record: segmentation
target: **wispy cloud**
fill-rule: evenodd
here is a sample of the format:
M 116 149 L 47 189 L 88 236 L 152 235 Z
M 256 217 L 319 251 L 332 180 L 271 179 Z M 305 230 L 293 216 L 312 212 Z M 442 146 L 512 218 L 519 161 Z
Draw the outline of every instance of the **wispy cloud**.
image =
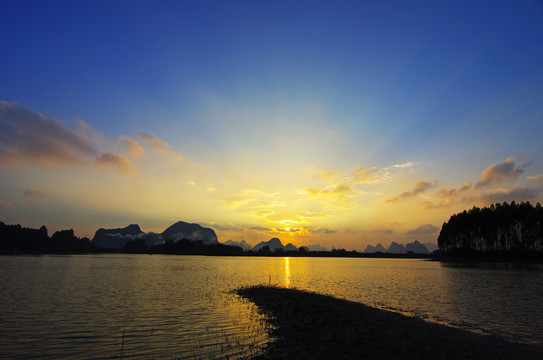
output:
M 258 190 L 252 189 L 245 189 L 240 193 L 227 196 L 222 200 L 223 205 L 228 209 L 235 209 L 247 204 L 256 200 L 261 196 L 264 195 L 264 192 Z
M 98 154 L 98 150 L 93 147 L 81 132 L 77 132 L 66 127 L 59 121 L 45 116 L 15 103 L 0 101 L 0 163 L 7 165 L 15 165 L 30 162 L 36 165 L 43 166 L 64 165 L 81 164 L 93 158 Z
M 309 211 L 300 211 L 298 212 L 278 212 L 271 214 L 265 216 L 266 220 L 271 221 L 283 223 L 299 223 L 303 224 L 307 223 L 306 219 L 313 218 L 320 218 L 327 217 L 327 214 L 318 213 Z
M 159 138 L 153 134 L 144 133 L 140 133 L 137 138 L 137 140 L 146 145 L 150 147 L 153 152 L 160 154 L 165 154 L 171 157 L 174 164 L 178 163 L 184 159 L 184 156 L 173 150 L 171 145 L 167 142 Z
M 421 225 L 414 229 L 410 231 L 406 232 L 406 235 L 423 235 L 432 234 L 437 232 L 441 229 L 431 224 L 423 224 L 425 225 Z
M 342 175 L 339 173 L 334 171 L 330 171 L 322 170 L 320 173 L 321 177 L 325 180 L 329 181 L 339 177 Z
M 472 190 L 472 186 L 471 182 L 467 182 L 467 183 L 463 185 L 456 189 L 441 188 L 441 189 L 432 195 L 432 200 L 436 200 L 437 202 L 429 200 L 421 202 L 426 209 L 431 209 L 446 208 L 451 206 L 454 201 L 460 201 L 461 197 L 468 193 Z
M 227 224 L 211 223 L 207 223 L 208 226 L 216 230 L 223 231 L 238 232 L 242 232 L 246 229 L 245 228 L 231 224 L 232 223 Z
M 261 226 L 253 226 L 248 228 L 250 229 L 248 230 L 261 231 L 270 231 L 271 229 L 272 228 Z
M 496 189 L 473 195 L 464 199 L 464 203 L 471 204 L 482 204 L 486 205 L 494 203 L 498 203 L 516 201 L 518 202 L 531 200 L 537 197 L 537 191 L 529 188 L 524 187 L 522 188 L 517 188 L 509 190 L 507 189 Z
M 415 184 L 413 189 L 412 191 L 404 192 L 397 196 L 386 200 L 387 203 L 394 202 L 414 197 L 431 188 L 436 186 L 438 184 L 435 181 L 432 183 L 425 181 L 420 181 Z
M 336 234 L 337 232 L 337 230 L 333 230 L 325 228 L 317 228 L 319 229 L 309 230 L 311 233 L 318 234 Z
M 534 176 L 528 176 L 527 179 L 534 180 L 538 183 L 543 183 L 543 174 L 538 174 Z
M 11 203 L 1 198 L 0 199 L 0 209 L 5 210 L 9 209 L 13 209 L 15 207 Z
M 137 142 L 133 139 L 129 137 L 122 135 L 121 134 L 118 138 L 119 141 L 123 143 L 126 149 L 126 154 L 132 158 L 139 158 L 143 156 L 145 152 L 143 147 Z
M 43 190 L 38 190 L 26 189 L 23 191 L 23 195 L 26 197 L 33 198 L 39 198 L 46 197 L 46 192 Z
M 106 137 L 101 133 L 95 130 L 90 124 L 78 117 L 76 117 L 75 120 L 79 127 L 83 131 L 79 131 L 78 134 L 79 134 L 87 139 L 91 142 L 99 145 L 104 145 L 107 141 Z
M 515 158 L 509 157 L 506 161 L 499 163 L 493 164 L 484 169 L 481 177 L 474 187 L 479 188 L 489 186 L 493 186 L 498 185 L 504 181 L 508 181 L 513 180 L 519 177 L 524 171 L 523 166 L 515 166 Z
M 333 186 L 333 188 L 329 189 L 321 189 L 309 188 L 305 190 L 307 193 L 313 196 L 320 196 L 324 195 L 326 196 L 331 195 L 335 195 L 340 197 L 344 197 L 346 193 L 352 191 L 352 187 L 350 185 L 346 184 L 338 184 Z
M 421 164 L 421 162 L 415 162 L 409 161 L 411 162 L 407 162 L 398 164 L 394 164 L 388 167 L 389 168 L 409 168 L 414 167 Z
M 110 152 L 104 152 L 97 158 L 95 162 L 97 166 L 103 169 L 114 169 L 124 174 L 139 175 L 140 169 L 133 163 L 127 158 L 121 155 Z
M 354 182 L 362 184 L 363 183 L 374 183 L 378 182 L 376 172 L 374 171 L 369 170 L 363 167 L 352 170 L 354 171 L 353 172 L 353 178 Z
M 472 185 L 471 182 L 467 182 L 466 184 L 462 186 L 457 189 L 451 189 L 443 188 L 434 194 L 435 197 L 442 198 L 451 198 L 463 193 L 464 193 L 472 189 Z

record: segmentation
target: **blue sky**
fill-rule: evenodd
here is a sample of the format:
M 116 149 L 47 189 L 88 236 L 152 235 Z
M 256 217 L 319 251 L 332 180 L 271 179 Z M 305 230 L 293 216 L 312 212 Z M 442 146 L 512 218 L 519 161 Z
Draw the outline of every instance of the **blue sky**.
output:
M 3 152 L 0 213 L 5 222 L 18 221 L 29 226 L 71 227 L 90 237 L 99 226 L 124 226 L 133 221 L 150 230 L 159 230 L 177 219 L 215 226 L 221 241 L 245 239 L 249 242 L 279 236 L 302 244 L 319 242 L 328 247 L 362 248 L 369 243 L 413 240 L 407 233 L 425 224 L 437 229 L 454 212 L 495 201 L 541 201 L 543 106 L 543 3 L 539 1 L 362 2 L 170 1 L 3 1 L 0 5 L 0 38 L 2 42 L 0 100 L 5 102 L 0 124 L 5 130 L 0 145 Z M 470 182 L 469 196 L 443 199 L 441 189 L 458 189 Z M 39 156 L 27 150 L 38 129 L 43 135 Z M 486 171 L 500 179 L 477 188 Z M 364 169 L 375 175 L 361 182 L 356 169 Z M 420 235 L 422 240 L 435 241 L 438 230 Z M 96 192 L 92 200 L 86 195 L 91 184 Z M 42 114 L 46 121 L 38 127 L 36 114 Z M 137 202 L 149 211 L 133 210 Z M 179 206 L 163 206 L 175 199 Z M 75 185 L 59 186 L 70 180 Z

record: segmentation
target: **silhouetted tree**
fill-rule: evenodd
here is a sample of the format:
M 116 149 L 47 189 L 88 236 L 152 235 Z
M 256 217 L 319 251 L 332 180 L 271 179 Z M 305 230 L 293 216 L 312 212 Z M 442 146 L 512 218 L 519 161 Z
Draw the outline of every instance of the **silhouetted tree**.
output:
M 528 253 L 539 254 L 543 253 L 543 209 L 539 203 L 535 207 L 528 202 L 517 203 L 513 201 L 509 204 L 506 202 L 493 204 L 482 209 L 474 206 L 471 210 L 456 214 L 451 216 L 448 222 L 444 223 L 438 238 L 438 245 L 441 250 L 447 252 L 472 251 L 482 253 Z
M 268 245 L 263 246 L 261 249 L 260 248 L 258 252 L 262 254 L 269 254 L 271 253 L 270 248 Z

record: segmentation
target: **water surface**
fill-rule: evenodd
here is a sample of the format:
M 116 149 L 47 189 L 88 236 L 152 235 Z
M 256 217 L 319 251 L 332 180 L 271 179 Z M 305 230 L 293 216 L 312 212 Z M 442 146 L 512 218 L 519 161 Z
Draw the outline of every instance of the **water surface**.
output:
M 310 290 L 423 317 L 431 320 L 467 327 L 474 331 L 491 333 L 529 343 L 543 343 L 543 269 L 536 267 L 526 268 L 509 265 L 467 268 L 414 259 L 216 257 L 108 254 L 104 255 L 43 256 L 0 256 L 0 302 L 2 327 L 0 331 L 0 358 L 75 358 L 98 359 L 129 358 L 236 358 L 254 355 L 268 339 L 263 319 L 250 304 L 228 292 L 237 287 L 258 284 L 272 284 Z

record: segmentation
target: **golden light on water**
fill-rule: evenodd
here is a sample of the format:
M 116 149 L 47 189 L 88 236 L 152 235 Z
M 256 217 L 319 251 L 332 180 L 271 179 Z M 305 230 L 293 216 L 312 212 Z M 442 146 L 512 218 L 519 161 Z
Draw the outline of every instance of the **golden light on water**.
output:
M 284 258 L 285 262 L 284 279 L 285 287 L 290 288 L 291 279 L 290 266 L 289 258 L 287 257 Z

